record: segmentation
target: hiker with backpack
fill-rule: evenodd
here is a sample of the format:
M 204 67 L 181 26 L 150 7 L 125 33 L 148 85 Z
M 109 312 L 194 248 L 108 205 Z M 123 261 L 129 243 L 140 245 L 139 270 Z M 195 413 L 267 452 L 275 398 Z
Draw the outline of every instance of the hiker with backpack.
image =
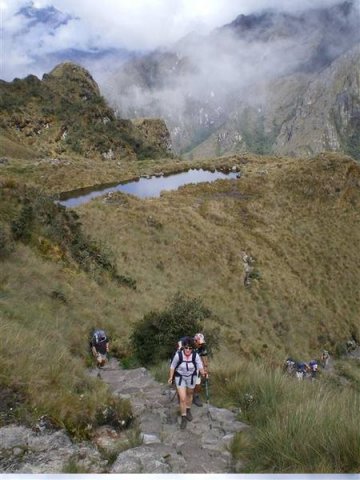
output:
M 195 350 L 199 355 L 203 365 L 206 376 L 208 376 L 208 353 L 207 349 L 204 335 L 201 333 L 196 333 L 194 337 L 194 342 Z M 196 383 L 194 390 L 193 403 L 199 407 L 204 406 L 200 397 L 201 389 L 201 376 L 198 371 Z
M 175 379 L 176 386 L 179 399 L 179 403 L 181 418 L 180 428 L 185 429 L 188 421 L 193 419 L 191 411 L 191 407 L 193 399 L 193 394 L 199 371 L 202 376 L 207 376 L 199 354 L 195 351 L 193 339 L 192 337 L 186 337 L 181 340 L 181 349 L 176 352 L 171 362 L 168 383 L 171 385 Z
M 107 361 L 107 355 L 109 351 L 109 340 L 106 334 L 103 330 L 97 330 L 94 331 L 91 338 L 90 345 L 92 353 L 96 360 L 98 368 L 103 368 Z

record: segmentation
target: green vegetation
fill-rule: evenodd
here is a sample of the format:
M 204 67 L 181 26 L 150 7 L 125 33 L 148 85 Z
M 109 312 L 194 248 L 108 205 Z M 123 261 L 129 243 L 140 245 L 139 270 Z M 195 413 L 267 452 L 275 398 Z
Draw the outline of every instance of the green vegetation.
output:
M 239 419 L 251 425 L 251 428 L 237 435 L 232 445 L 232 453 L 235 461 L 240 460 L 244 466 L 241 471 L 251 473 L 325 473 L 358 472 L 360 467 L 360 433 L 358 427 L 360 420 L 360 388 L 342 387 L 326 382 L 326 374 L 314 382 L 300 382 L 281 373 L 279 369 L 259 363 L 229 364 L 225 370 L 224 365 L 217 365 L 212 368 L 212 391 L 218 401 L 225 406 L 239 409 Z
M 0 237 L 1 390 L 9 393 L 0 402 L 0 422 L 25 421 L 31 424 L 42 414 L 50 416 L 56 425 L 65 427 L 76 438 L 89 438 L 97 425 L 108 421 L 131 426 L 132 415 L 127 402 L 116 403 L 101 381 L 87 376 L 85 368 L 93 362 L 88 352 L 88 336 L 93 327 L 101 326 L 110 334 L 111 354 L 130 367 L 136 365 L 137 346 L 149 354 L 141 325 L 159 343 L 163 342 L 162 359 L 185 330 L 205 329 L 207 337 L 214 332 L 220 346 L 212 357 L 211 402 L 241 409 L 241 417 L 253 427 L 233 443 L 233 455 L 244 461 L 246 472 L 353 472 L 359 466 L 355 463 L 357 435 L 349 424 L 339 431 L 327 454 L 324 446 L 337 417 L 347 423 L 346 411 L 358 420 L 352 406 L 358 407 L 358 368 L 349 363 L 338 362 L 337 375 L 321 378 L 319 383 L 298 385 L 277 371 L 287 355 L 307 359 L 316 358 L 324 347 L 332 354 L 341 353 L 345 342 L 351 337 L 359 343 L 360 334 L 358 321 L 360 270 L 359 166 L 348 157 L 325 153 L 310 160 L 246 156 L 221 159 L 222 165 L 240 165 L 241 179 L 198 185 L 190 185 L 156 199 L 142 200 L 119 192 L 106 199 L 97 199 L 72 211 L 62 208 L 45 196 L 41 175 L 49 174 L 49 190 L 54 190 L 60 171 L 67 186 L 78 171 L 77 183 L 95 179 L 95 170 L 70 166 L 68 171 L 45 165 L 29 178 L 36 188 L 24 184 L 28 163 L 19 161 L 1 166 Z M 325 459 L 322 463 L 310 447 L 288 455 L 288 461 L 279 453 L 286 438 L 294 451 L 298 437 L 303 445 L 306 434 Z M 176 170 L 185 163 L 148 161 L 140 162 L 144 173 Z M 250 285 L 245 287 L 244 252 L 254 259 Z M 158 379 L 163 377 L 166 366 L 156 363 Z M 209 160 L 201 165 L 214 168 L 220 160 Z M 9 405 L 14 405 L 12 416 L 6 415 Z M 310 428 L 311 422 L 317 427 L 317 438 Z M 272 457 L 269 445 L 278 453 Z M 127 176 L 133 166 L 127 166 Z
M 55 426 L 63 426 L 76 438 L 89 437 L 96 426 L 110 423 L 118 428 L 126 428 L 131 424 L 132 416 L 129 402 L 113 398 L 100 381 L 86 377 L 84 367 L 90 358 L 87 342 L 88 335 L 100 315 L 96 309 L 90 314 L 86 302 L 82 305 L 81 299 L 100 289 L 95 285 L 109 281 L 128 287 L 127 277 L 120 276 L 107 256 L 96 243 L 84 236 L 76 212 L 67 211 L 34 190 L 9 182 L 3 182 L 0 196 L 1 268 L 0 283 L 0 303 L 2 336 L 0 343 L 0 359 L 2 366 L 0 381 L 2 388 L 9 392 L 6 401 L 0 401 L 0 411 L 6 410 L 13 398 L 23 398 L 21 409 L 18 405 L 13 411 L 14 419 L 32 423 L 37 418 L 43 414 L 50 416 Z M 8 423 L 6 414 L 1 421 Z M 95 293 L 94 298 L 103 302 Z M 84 281 L 90 283 L 85 288 Z
M 72 63 L 65 63 L 58 66 L 41 80 L 31 75 L 22 80 L 16 78 L 12 83 L 0 82 L 0 109 L 2 116 L 0 132 L 7 140 L 1 144 L 1 155 L 8 155 L 13 149 L 12 142 L 24 144 L 20 155 L 29 155 L 26 151 L 27 147 L 33 151 L 33 156 L 84 156 L 99 160 L 110 159 L 143 159 L 147 157 L 155 158 L 166 154 L 166 145 L 150 135 L 145 136 L 141 129 L 137 128 L 130 120 L 118 120 L 100 93 L 98 87 L 88 72 L 82 68 Z
M 170 358 L 175 349 L 177 342 L 181 337 L 194 334 L 199 331 L 204 332 L 213 350 L 218 346 L 218 340 L 214 333 L 208 330 L 204 325 L 204 321 L 211 316 L 211 312 L 203 305 L 201 299 L 196 299 L 186 298 L 182 295 L 178 293 L 171 301 L 169 307 L 160 312 L 151 312 L 145 315 L 143 319 L 135 325 L 130 339 L 136 356 L 144 366 L 151 365 Z
M 248 150 L 256 154 L 262 155 L 271 154 L 272 148 L 277 135 L 273 132 L 269 133 L 265 132 L 265 117 L 254 112 L 248 107 L 244 112 L 240 123 L 241 125 L 241 130 L 243 138 Z

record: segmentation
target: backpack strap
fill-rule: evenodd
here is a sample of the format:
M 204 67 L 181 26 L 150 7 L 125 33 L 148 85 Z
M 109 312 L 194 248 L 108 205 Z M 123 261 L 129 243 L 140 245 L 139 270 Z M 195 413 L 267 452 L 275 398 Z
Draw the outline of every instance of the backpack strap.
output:
M 177 352 L 178 356 L 178 361 L 175 367 L 175 376 L 180 377 L 179 386 L 181 385 L 182 379 L 182 375 L 176 371 L 179 366 L 183 361 L 183 357 L 182 350 L 180 350 Z M 197 374 L 196 357 L 197 352 L 194 350 L 193 349 L 191 361 L 193 363 L 194 367 L 194 371 L 191 377 L 191 383 L 193 383 L 194 378 Z
M 197 373 L 196 358 L 197 352 L 194 350 L 193 349 L 192 356 L 192 362 L 194 366 L 194 371 L 192 377 L 192 384 L 194 379 L 195 374 L 197 377 Z

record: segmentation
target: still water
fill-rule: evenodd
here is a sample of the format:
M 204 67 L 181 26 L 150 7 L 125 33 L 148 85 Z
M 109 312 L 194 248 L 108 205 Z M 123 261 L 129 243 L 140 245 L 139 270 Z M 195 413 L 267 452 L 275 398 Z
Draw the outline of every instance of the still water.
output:
M 175 190 L 181 186 L 188 184 L 193 184 L 205 182 L 212 182 L 218 179 L 233 179 L 238 177 L 240 173 L 234 172 L 225 173 L 217 171 L 209 171 L 201 169 L 191 169 L 187 171 L 167 176 L 154 176 L 147 178 L 141 178 L 137 180 L 124 183 L 100 185 L 92 187 L 61 193 L 59 199 L 60 204 L 67 207 L 75 207 L 85 203 L 96 197 L 112 192 L 119 191 L 137 196 L 141 198 L 146 198 L 159 197 L 161 192 L 167 190 Z

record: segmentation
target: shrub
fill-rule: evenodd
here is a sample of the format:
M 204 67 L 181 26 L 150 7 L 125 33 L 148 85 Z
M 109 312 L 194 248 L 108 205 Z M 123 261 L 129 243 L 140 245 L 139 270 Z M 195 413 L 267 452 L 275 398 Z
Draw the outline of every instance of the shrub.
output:
M 0 225 L 0 259 L 5 257 L 13 250 L 13 246 L 9 235 L 7 231 Z
M 14 240 L 19 240 L 28 241 L 31 236 L 31 226 L 33 219 L 33 208 L 29 203 L 25 203 L 22 208 L 19 217 L 12 222 L 11 227 L 12 232 Z
M 162 360 L 169 359 L 174 349 L 177 342 L 182 336 L 193 335 L 198 331 L 204 331 L 212 348 L 216 348 L 218 341 L 213 332 L 208 329 L 204 329 L 204 321 L 212 315 L 209 309 L 207 309 L 199 298 L 188 298 L 178 293 L 171 299 L 169 307 L 162 311 L 158 312 L 152 311 L 145 315 L 142 320 L 135 325 L 130 340 L 136 356 L 142 364 L 156 364 Z

